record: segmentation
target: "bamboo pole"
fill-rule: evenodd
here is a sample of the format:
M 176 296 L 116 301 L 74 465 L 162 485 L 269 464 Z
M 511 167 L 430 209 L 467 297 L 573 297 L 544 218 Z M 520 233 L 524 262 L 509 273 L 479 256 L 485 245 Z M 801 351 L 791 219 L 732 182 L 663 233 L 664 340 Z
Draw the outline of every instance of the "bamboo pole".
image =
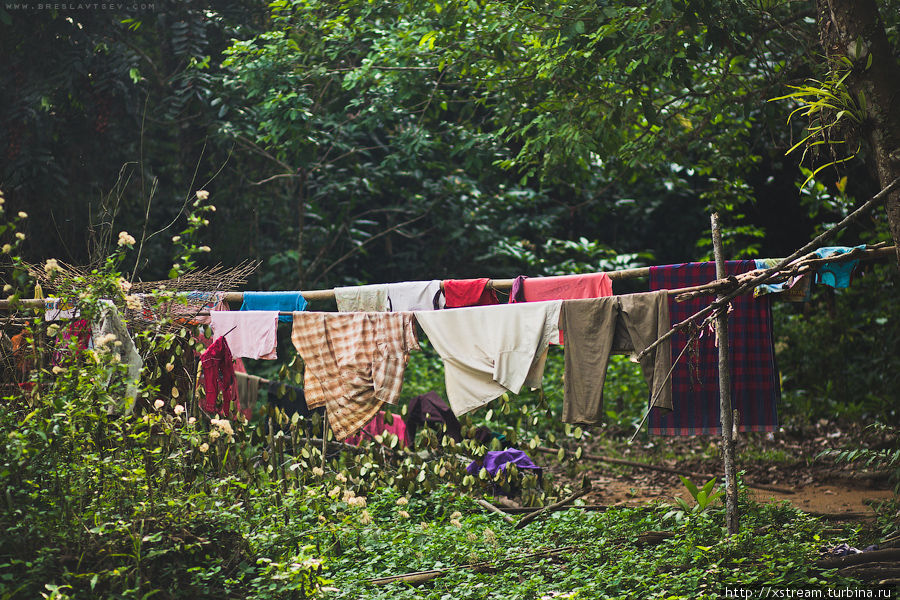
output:
M 737 503 L 737 484 L 735 468 L 735 452 L 733 434 L 733 418 L 731 396 L 731 375 L 728 327 L 728 311 L 722 309 L 716 317 L 716 334 L 718 342 L 719 387 L 720 405 L 720 418 L 722 433 L 722 450 L 725 479 L 726 529 L 728 535 L 736 535 L 739 529 L 739 519 Z M 711 226 L 717 279 L 727 278 L 727 273 L 723 253 L 719 217 L 717 211 L 711 214 Z M 726 296 L 721 293 L 717 300 L 722 301 Z
M 864 261 L 882 259 L 896 254 L 896 246 L 888 246 L 863 250 L 825 259 L 807 259 L 802 262 L 812 265 L 827 262 L 837 262 L 856 259 Z M 723 288 L 729 288 L 735 286 L 735 278 L 720 279 L 698 286 L 666 290 L 671 295 L 676 296 L 688 294 L 712 293 Z M 0 310 L 10 310 L 14 308 L 46 308 L 50 299 L 20 299 L 12 306 L 9 300 L 0 300 Z M 649 276 L 650 267 L 643 268 L 628 269 L 606 272 L 612 280 L 625 280 Z M 785 270 L 774 267 L 766 271 L 754 271 L 737 278 L 737 282 L 743 284 L 752 280 L 754 286 L 763 281 L 762 275 L 766 275 L 764 282 L 770 281 L 774 277 L 769 273 Z M 302 291 L 303 296 L 308 302 L 334 300 L 334 289 Z M 492 279 L 488 285 L 494 290 L 507 290 L 511 288 L 514 279 Z M 229 303 L 239 303 L 243 301 L 243 292 L 224 292 L 224 300 Z M 796 263 L 789 266 L 796 271 Z M 201 312 L 193 316 L 200 316 L 207 313 Z M 290 312 L 283 312 L 282 315 L 290 315 Z

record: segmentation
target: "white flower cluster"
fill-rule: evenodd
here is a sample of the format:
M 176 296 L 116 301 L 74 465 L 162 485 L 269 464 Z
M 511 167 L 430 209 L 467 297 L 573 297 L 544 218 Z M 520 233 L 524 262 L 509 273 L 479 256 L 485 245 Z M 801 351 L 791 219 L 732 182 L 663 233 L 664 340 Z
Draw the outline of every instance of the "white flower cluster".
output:
M 45 263 L 44 268 L 46 275 L 53 277 L 54 273 L 61 272 L 61 268 L 59 265 L 57 260 L 53 258 L 49 258 Z
M 367 504 L 366 497 L 356 496 L 354 491 L 347 489 L 349 490 L 344 490 L 342 500 L 349 505 L 362 508 L 365 508 Z
M 210 424 L 216 427 L 224 433 L 229 436 L 233 436 L 234 432 L 231 423 L 226 419 L 212 418 Z
M 95 348 L 99 349 L 109 344 L 118 342 L 116 334 L 111 333 L 107 333 L 97 338 L 94 342 Z
M 137 311 L 142 309 L 142 304 L 139 295 L 126 295 L 125 297 L 126 305 L 128 309 Z
M 129 234 L 125 231 L 120 231 L 118 238 L 118 246 L 126 246 L 124 245 L 133 246 L 136 242 L 135 238 Z

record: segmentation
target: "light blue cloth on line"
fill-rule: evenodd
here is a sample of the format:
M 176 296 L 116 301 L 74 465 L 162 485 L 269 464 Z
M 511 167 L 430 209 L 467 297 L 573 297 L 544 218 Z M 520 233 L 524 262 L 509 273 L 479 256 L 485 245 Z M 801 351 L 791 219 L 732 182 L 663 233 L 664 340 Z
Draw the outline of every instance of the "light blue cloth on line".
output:
M 274 292 L 243 292 L 243 302 L 240 310 L 245 311 L 274 311 L 287 312 L 304 311 L 308 303 L 299 291 L 278 291 Z M 292 322 L 292 316 L 288 315 L 280 315 L 278 321 L 285 322 Z
M 852 273 L 860 260 L 849 261 L 830 263 L 825 263 L 817 267 L 816 279 L 816 283 L 827 285 L 837 288 L 844 288 L 849 287 Z M 843 255 L 857 249 L 861 250 L 865 250 L 865 244 L 861 244 L 854 247 L 835 246 L 833 247 L 824 247 L 817 250 L 813 253 L 819 258 L 826 258 Z
M 772 283 L 760 284 L 754 289 L 754 295 L 758 296 L 771 293 L 780 293 L 788 289 L 793 282 L 793 280 L 773 284 Z M 757 269 L 764 270 L 776 266 L 778 263 L 778 259 L 755 259 L 755 268 Z

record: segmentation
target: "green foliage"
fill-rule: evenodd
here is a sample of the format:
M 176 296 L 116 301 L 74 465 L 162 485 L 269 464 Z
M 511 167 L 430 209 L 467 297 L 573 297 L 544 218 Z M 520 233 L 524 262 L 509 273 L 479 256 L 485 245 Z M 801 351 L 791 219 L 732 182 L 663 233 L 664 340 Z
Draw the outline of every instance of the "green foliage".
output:
M 887 423 L 896 422 L 896 391 L 900 385 L 897 362 L 900 350 L 900 315 L 893 295 L 900 282 L 895 265 L 873 264 L 860 276 L 855 276 L 851 287 L 841 290 L 820 286 L 815 290 L 812 302 L 801 309 L 784 303 L 775 303 L 775 321 L 776 349 L 779 365 L 782 369 L 785 413 L 789 415 L 813 415 L 820 418 L 875 419 Z
M 689 517 L 706 512 L 714 503 L 724 497 L 725 492 L 716 486 L 717 478 L 712 478 L 700 488 L 689 480 L 683 476 L 679 475 L 679 477 L 691 496 L 696 503 L 691 507 L 683 498 L 675 497 L 676 508 L 666 513 L 663 517 L 664 520 L 672 518 L 677 524 Z
M 350 522 L 337 533 L 340 544 L 332 544 L 324 567 L 338 598 L 478 598 L 627 598 L 711 597 L 726 587 L 768 584 L 803 588 L 851 583 L 848 579 L 815 570 L 812 561 L 819 547 L 828 540 L 815 520 L 784 504 L 762 505 L 741 499 L 742 531 L 731 539 L 722 536 L 718 511 L 705 511 L 680 524 L 672 538 L 657 545 L 639 543 L 642 532 L 666 530 L 665 507 L 617 507 L 601 512 L 572 510 L 555 513 L 518 531 L 445 486 L 426 496 L 409 496 L 407 504 L 398 505 L 396 495 L 386 491 L 369 495 L 370 522 Z M 368 579 L 435 569 L 447 569 L 440 577 L 417 587 L 402 583 L 370 585 Z M 532 556 L 556 548 L 567 548 L 554 556 Z M 474 569 L 463 566 L 488 562 Z
M 822 451 L 816 458 L 831 458 L 837 463 L 854 463 L 865 468 L 873 468 L 889 470 L 891 473 L 890 478 L 894 483 L 894 493 L 900 493 L 900 434 L 900 429 L 880 423 L 873 423 L 867 427 L 883 435 L 887 434 L 890 439 L 889 448 L 873 449 L 861 447 L 847 448 L 839 450 L 834 449 Z
M 112 340 L 96 339 L 93 349 L 80 349 L 77 339 L 64 340 L 63 327 L 35 316 L 24 341 L 31 350 L 30 379 L 0 402 L 0 597 L 40 597 L 143 598 L 158 594 L 173 598 L 237 596 L 262 599 L 308 597 L 322 585 L 317 552 L 294 537 L 274 535 L 285 526 L 282 504 L 270 500 L 286 491 L 258 436 L 240 417 L 206 419 L 198 413 L 192 369 L 186 369 L 189 382 L 177 381 L 161 390 L 166 374 L 195 360 L 194 330 L 163 319 L 135 336 L 146 361 L 137 402 L 133 405 L 126 396 L 129 384 Z M 89 323 L 99 314 L 102 302 L 113 300 L 125 315 L 134 300 L 128 293 L 130 285 L 118 269 L 137 240 L 122 231 L 115 251 L 87 276 L 71 277 L 52 259 L 43 266 L 63 300 L 76 307 Z M 22 260 L 12 247 L 4 255 L 14 267 L 15 298 L 31 287 Z M 202 250 L 189 243 L 204 208 L 197 203 L 197 214 L 189 214 L 182 257 L 187 261 Z M 159 303 L 172 303 L 174 295 L 157 291 Z M 24 216 L 18 215 L 4 226 L 10 233 Z
M 789 114 L 788 124 L 797 113 L 809 120 L 806 135 L 787 150 L 787 155 L 802 147 L 801 163 L 809 151 L 825 145 L 832 159 L 810 171 L 801 187 L 805 187 L 823 169 L 853 160 L 860 149 L 859 143 L 854 150 L 844 150 L 849 132 L 859 127 L 866 118 L 865 96 L 861 91 L 856 98 L 849 90 L 845 82 L 852 72 L 851 68 L 841 71 L 830 71 L 828 79 L 822 81 L 812 80 L 801 86 L 787 86 L 797 91 L 773 99 L 770 101 L 791 100 L 800 105 Z M 842 150 L 838 158 L 836 150 L 839 146 Z M 870 54 L 867 69 L 871 65 L 872 55 Z M 852 62 L 844 56 L 847 62 L 852 66 Z

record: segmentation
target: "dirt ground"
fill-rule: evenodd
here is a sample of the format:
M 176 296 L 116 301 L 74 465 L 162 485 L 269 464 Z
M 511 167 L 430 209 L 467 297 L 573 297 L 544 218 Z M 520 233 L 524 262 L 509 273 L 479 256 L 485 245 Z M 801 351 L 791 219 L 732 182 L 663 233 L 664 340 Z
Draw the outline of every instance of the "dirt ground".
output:
M 888 479 L 881 473 L 868 471 L 856 465 L 836 464 L 831 458 L 818 456 L 824 450 L 851 446 L 880 447 L 892 441 L 874 438 L 870 431 L 852 426 L 842 427 L 823 421 L 812 427 L 769 434 L 742 434 L 738 436 L 736 464 L 756 501 L 767 502 L 787 501 L 806 512 L 861 517 L 874 514 L 872 505 L 895 497 Z M 565 471 L 553 457 L 546 454 L 538 455 L 538 463 L 562 478 L 578 479 L 587 474 L 595 489 L 585 498 L 585 503 L 607 505 L 637 505 L 655 501 L 671 502 L 674 496 L 690 499 L 689 494 L 677 475 L 590 460 L 590 456 L 608 456 L 703 474 L 720 474 L 722 469 L 718 437 L 700 436 L 689 438 L 651 438 L 632 445 L 612 435 L 596 435 L 584 444 L 585 455 L 577 472 Z M 784 491 L 753 489 L 754 484 L 772 485 Z M 695 484 L 702 485 L 707 479 L 688 477 Z

